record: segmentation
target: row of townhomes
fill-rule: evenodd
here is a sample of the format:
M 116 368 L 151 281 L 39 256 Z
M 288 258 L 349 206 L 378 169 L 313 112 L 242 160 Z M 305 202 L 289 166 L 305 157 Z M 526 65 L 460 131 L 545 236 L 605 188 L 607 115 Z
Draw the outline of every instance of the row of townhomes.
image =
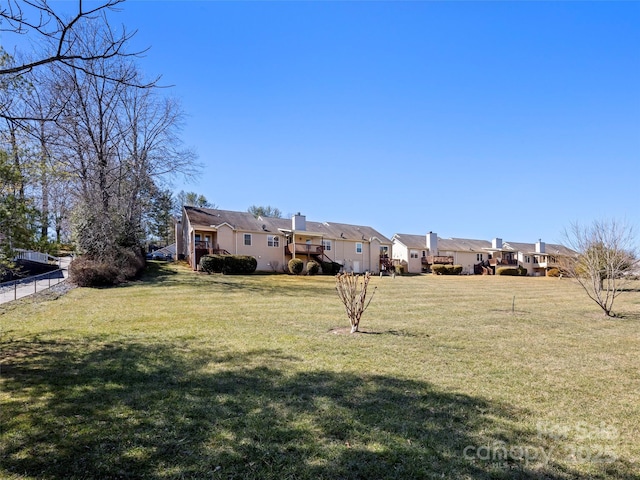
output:
M 346 272 L 379 272 L 383 267 L 390 266 L 392 241 L 371 227 L 337 223 L 325 223 L 307 221 L 304 215 L 296 214 L 290 220 L 281 218 L 255 217 L 251 213 L 208 209 L 184 206 L 182 220 L 178 223 L 177 242 L 178 255 L 188 260 L 195 271 L 202 255 L 214 253 L 248 255 L 257 258 L 257 271 L 284 271 L 289 261 L 295 257 L 303 260 L 330 261 L 340 263 Z
M 559 257 L 573 253 L 563 245 L 545 244 L 542 240 L 532 244 L 511 242 L 504 242 L 499 237 L 490 241 L 452 238 L 444 239 L 431 232 L 424 235 L 396 234 L 390 240 L 372 227 L 339 223 L 307 221 L 306 217 L 298 213 L 290 219 L 262 217 L 255 217 L 250 213 L 184 206 L 182 219 L 177 223 L 176 248 L 179 257 L 187 260 L 195 271 L 202 255 L 218 253 L 254 256 L 257 260 L 257 271 L 284 272 L 289 261 L 295 257 L 304 261 L 335 262 L 343 266 L 344 271 L 357 273 L 366 272 L 378 273 L 401 264 L 406 272 L 413 273 L 429 272 L 433 264 L 453 264 L 462 266 L 464 274 L 494 273 L 497 266 L 523 266 L 529 275 L 545 275 L 546 271 L 555 265 Z
M 505 266 L 522 267 L 527 270 L 527 275 L 536 276 L 544 276 L 549 269 L 557 267 L 560 258 L 574 255 L 573 251 L 564 246 L 556 244 L 548 244 L 540 240 L 534 243 L 507 242 L 495 237 L 492 241 L 470 239 L 454 238 L 442 239 L 432 232 L 425 235 L 395 234 L 392 239 L 392 257 L 396 263 L 400 262 L 406 265 L 408 272 L 415 273 L 429 271 L 433 264 L 454 264 L 463 266 L 462 274 L 493 274 L 497 267 Z

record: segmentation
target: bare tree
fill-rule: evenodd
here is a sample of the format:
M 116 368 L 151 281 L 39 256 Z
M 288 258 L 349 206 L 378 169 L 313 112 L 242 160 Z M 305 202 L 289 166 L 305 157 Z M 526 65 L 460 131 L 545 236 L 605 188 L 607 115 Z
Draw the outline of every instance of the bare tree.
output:
M 127 52 L 125 46 L 136 32 L 128 33 L 124 27 L 118 31 L 114 30 L 109 23 L 107 13 L 118 10 L 118 6 L 126 0 L 105 0 L 87 7 L 87 2 L 77 0 L 77 8 L 73 14 L 65 15 L 55 10 L 49 0 L 5 0 L 0 6 L 0 33 L 25 35 L 40 48 L 35 58 L 21 54 L 19 62 L 15 60 L 16 55 L 8 55 L 0 46 L 0 57 L 5 59 L 0 64 L 0 84 L 10 85 L 19 82 L 25 74 L 37 71 L 42 67 L 55 64 L 81 71 L 89 75 L 97 75 L 114 82 L 121 82 L 140 87 L 154 86 L 157 80 L 140 84 L 133 71 L 131 76 L 110 76 L 110 72 L 100 72 L 90 67 L 96 60 L 123 59 L 140 55 L 142 52 Z M 16 120 L 37 119 L 15 110 L 12 104 L 3 103 L 0 107 L 0 118 L 10 118 Z M 86 42 L 80 41 L 88 25 L 95 26 L 94 32 L 98 37 L 91 50 L 86 50 Z M 52 113 L 48 120 L 55 119 L 60 109 Z
M 359 332 L 359 325 L 362 315 L 371 302 L 375 293 L 375 289 L 368 302 L 366 298 L 368 285 L 371 277 L 370 273 L 363 274 L 363 276 L 351 273 L 344 273 L 336 275 L 336 288 L 338 295 L 344 306 L 351 325 L 351 333 Z
M 48 0 L 5 0 L 0 8 L 0 31 L 23 35 L 30 35 L 33 40 L 47 43 L 52 49 L 46 51 L 41 57 L 0 68 L 0 76 L 22 74 L 49 63 L 59 62 L 77 68 L 83 68 L 83 64 L 94 60 L 133 55 L 126 53 L 124 46 L 136 32 L 129 34 L 124 29 L 120 32 L 115 32 L 110 26 L 106 18 L 106 12 L 117 10 L 117 6 L 126 0 L 108 0 L 86 9 L 82 0 L 77 0 L 77 11 L 72 16 L 68 17 L 56 12 Z M 98 19 L 105 27 L 99 31 L 104 40 L 101 49 L 88 52 L 76 49 L 75 38 L 77 31 L 82 25 Z
M 55 124 L 61 130 L 58 156 L 66 160 L 66 169 L 78 185 L 73 221 L 79 248 L 91 258 L 107 262 L 122 249 L 137 250 L 145 236 L 144 221 L 145 213 L 150 209 L 153 194 L 168 175 L 193 172 L 195 155 L 191 150 L 183 148 L 179 135 L 183 114 L 179 106 L 175 101 L 161 97 L 156 89 L 142 89 L 114 79 L 137 79 L 141 76 L 132 60 L 120 58 L 101 58 L 88 63 L 80 70 L 56 63 L 57 93 L 67 103 Z M 97 43 L 104 41 L 94 32 L 98 25 L 89 25 L 77 31 L 79 45 L 89 52 L 102 49 Z
M 563 257 L 563 268 L 569 276 L 575 279 L 588 295 L 603 311 L 606 316 L 615 316 L 612 309 L 615 300 L 624 289 L 630 278 L 629 274 L 638 263 L 638 252 L 631 226 L 614 220 L 596 220 L 592 224 L 584 226 L 574 223 L 564 234 L 568 246 L 579 253 L 572 257 Z

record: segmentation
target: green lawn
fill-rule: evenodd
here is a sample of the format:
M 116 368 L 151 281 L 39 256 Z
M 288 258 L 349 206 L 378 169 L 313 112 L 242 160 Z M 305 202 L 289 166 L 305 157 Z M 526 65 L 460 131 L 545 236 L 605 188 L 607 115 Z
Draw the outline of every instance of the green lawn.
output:
M 144 280 L 113 289 L 76 289 L 57 299 L 47 295 L 0 306 L 0 479 L 196 478 L 201 479 L 418 479 L 423 478 L 640 479 L 640 281 L 617 299 L 616 309 L 621 318 L 606 318 L 576 285 L 566 279 L 549 278 L 420 276 L 372 278 L 376 293 L 361 323 L 362 333 L 351 335 L 340 329 L 350 325 L 335 291 L 333 277 L 297 277 L 282 275 L 227 276 L 195 274 L 182 266 L 152 264 Z

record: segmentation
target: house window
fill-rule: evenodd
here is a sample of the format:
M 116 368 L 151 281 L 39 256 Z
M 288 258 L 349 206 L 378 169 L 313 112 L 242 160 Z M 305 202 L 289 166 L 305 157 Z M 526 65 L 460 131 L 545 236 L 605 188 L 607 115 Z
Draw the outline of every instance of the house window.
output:
M 477 261 L 483 261 L 483 254 L 479 253 L 475 256 L 477 257 Z
M 529 256 L 525 256 L 525 262 L 527 263 L 531 263 L 531 257 Z
M 361 242 L 357 242 L 356 245 L 356 253 L 361 254 L 363 250 L 363 244 Z
M 252 235 L 250 234 L 244 234 L 244 245 L 247 246 L 251 246 L 252 244 Z
M 277 236 L 270 235 L 266 238 L 268 238 L 268 246 L 271 247 L 279 247 L 279 237 Z
M 325 251 L 331 251 L 332 247 L 332 243 L 331 240 L 322 240 L 322 245 Z
M 426 251 L 422 251 L 422 257 L 425 258 L 426 256 Z
M 419 257 L 418 253 L 419 252 L 415 250 L 411 250 L 410 253 L 410 258 L 417 258 Z

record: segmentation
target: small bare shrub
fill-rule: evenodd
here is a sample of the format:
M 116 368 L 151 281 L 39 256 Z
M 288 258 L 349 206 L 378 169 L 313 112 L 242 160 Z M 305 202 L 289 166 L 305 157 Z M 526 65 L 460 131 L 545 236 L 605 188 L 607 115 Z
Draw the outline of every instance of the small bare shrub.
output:
M 360 320 L 362 315 L 371 302 L 375 293 L 375 289 L 368 301 L 366 300 L 367 290 L 371 275 L 367 273 L 363 276 L 350 273 L 343 273 L 336 275 L 336 287 L 339 297 L 343 303 L 351 325 L 351 333 L 358 332 Z

